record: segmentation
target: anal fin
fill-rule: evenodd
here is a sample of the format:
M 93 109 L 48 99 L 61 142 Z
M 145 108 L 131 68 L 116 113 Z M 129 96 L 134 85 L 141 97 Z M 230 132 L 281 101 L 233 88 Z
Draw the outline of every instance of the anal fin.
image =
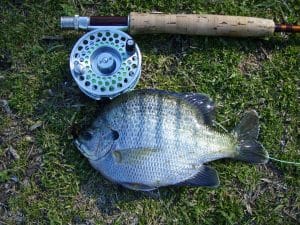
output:
M 196 187 L 200 186 L 211 187 L 218 187 L 220 183 L 219 180 L 218 174 L 216 170 L 208 166 L 203 165 L 200 167 L 200 171 L 194 176 L 184 181 L 177 184 L 175 185 L 178 186 L 189 186 Z
M 129 189 L 137 191 L 151 191 L 157 189 L 157 187 L 153 187 L 146 185 L 138 183 L 121 183 L 122 186 Z

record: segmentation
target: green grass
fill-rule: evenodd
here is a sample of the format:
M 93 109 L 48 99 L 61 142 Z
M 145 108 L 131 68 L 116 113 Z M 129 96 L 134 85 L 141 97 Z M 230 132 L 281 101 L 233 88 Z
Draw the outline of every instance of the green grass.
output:
M 87 127 L 96 115 L 100 104 L 82 95 L 72 80 L 68 66 L 68 57 L 74 44 L 83 32 L 59 30 L 59 16 L 72 14 L 125 15 L 132 11 L 149 12 L 153 10 L 174 13 L 208 13 L 253 16 L 269 18 L 280 22 L 299 23 L 300 7 L 299 1 L 282 1 L 276 0 L 256 1 L 252 0 L 238 1 L 231 0 L 219 1 L 134 1 L 105 1 L 94 4 L 92 0 L 58 1 L 2 0 L 0 4 L 0 61 L 0 99 L 7 99 L 13 112 L 11 116 L 0 110 L 0 156 L 0 224 L 14 224 L 22 222 L 26 224 L 130 224 L 134 223 L 145 224 L 297 224 L 300 219 L 300 190 L 299 167 L 272 162 L 264 166 L 256 166 L 229 160 L 222 160 L 211 163 L 220 175 L 221 185 L 218 189 L 198 188 L 162 188 L 159 193 L 146 194 L 127 190 L 112 184 L 91 168 L 88 162 L 72 145 L 72 132 Z M 202 92 L 211 96 L 218 105 L 217 120 L 230 131 L 239 120 L 244 110 L 253 109 L 259 111 L 261 126 L 260 140 L 268 150 L 271 156 L 285 160 L 300 161 L 299 126 L 299 81 L 300 49 L 299 35 L 278 35 L 263 39 L 240 39 L 184 36 L 176 35 L 139 35 L 135 37 L 143 54 L 142 77 L 137 88 L 156 88 L 184 92 Z M 21 157 L 14 161 L 6 152 L 7 146 L 13 146 Z M 42 36 L 62 35 L 64 40 L 44 41 Z M 42 120 L 42 126 L 31 131 L 29 127 Z M 12 181 L 11 177 L 18 177 L 18 182 Z M 79 108 L 73 105 L 84 104 Z

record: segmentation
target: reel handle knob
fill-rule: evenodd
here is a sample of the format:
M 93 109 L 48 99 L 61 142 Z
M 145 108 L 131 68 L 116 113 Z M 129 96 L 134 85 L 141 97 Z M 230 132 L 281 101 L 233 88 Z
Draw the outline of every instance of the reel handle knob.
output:
M 81 75 L 85 73 L 85 70 L 82 64 L 81 64 L 77 61 L 75 61 L 74 64 L 74 71 L 77 75 Z
M 128 39 L 126 43 L 126 47 L 125 47 L 127 52 L 130 53 L 134 52 L 135 50 L 135 41 L 132 39 Z

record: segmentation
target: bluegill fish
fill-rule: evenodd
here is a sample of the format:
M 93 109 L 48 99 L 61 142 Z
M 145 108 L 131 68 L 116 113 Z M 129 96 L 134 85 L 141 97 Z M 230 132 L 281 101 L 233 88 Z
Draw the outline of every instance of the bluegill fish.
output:
M 215 107 L 213 101 L 205 95 L 194 93 L 183 94 L 156 90 L 138 90 L 120 96 L 105 107 L 89 129 L 81 134 L 75 141 L 77 147 L 95 169 L 99 171 L 108 179 L 125 187 L 135 190 L 149 191 L 160 187 L 172 185 L 179 186 L 199 186 L 216 187 L 220 184 L 216 170 L 204 164 L 222 158 L 231 158 L 252 163 L 267 163 L 269 154 L 257 140 L 259 128 L 257 112 L 249 111 L 243 118 L 238 126 L 230 133 L 219 133 L 213 129 L 213 116 Z

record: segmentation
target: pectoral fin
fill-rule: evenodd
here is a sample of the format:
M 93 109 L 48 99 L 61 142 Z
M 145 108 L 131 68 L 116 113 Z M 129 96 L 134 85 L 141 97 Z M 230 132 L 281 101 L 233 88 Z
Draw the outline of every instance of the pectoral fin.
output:
M 196 187 L 200 186 L 211 187 L 218 187 L 220 182 L 219 183 L 219 179 L 218 174 L 216 170 L 210 167 L 203 165 L 200 167 L 200 171 L 194 176 L 184 181 L 177 184 L 175 185 L 178 186 L 189 186 Z
M 157 149 L 145 148 L 139 148 L 135 149 L 128 149 L 116 150 L 112 151 L 112 155 L 116 163 L 128 164 L 132 165 L 133 164 L 138 164 L 142 162 L 143 161 L 148 160 L 151 155 L 156 153 L 158 151 Z

